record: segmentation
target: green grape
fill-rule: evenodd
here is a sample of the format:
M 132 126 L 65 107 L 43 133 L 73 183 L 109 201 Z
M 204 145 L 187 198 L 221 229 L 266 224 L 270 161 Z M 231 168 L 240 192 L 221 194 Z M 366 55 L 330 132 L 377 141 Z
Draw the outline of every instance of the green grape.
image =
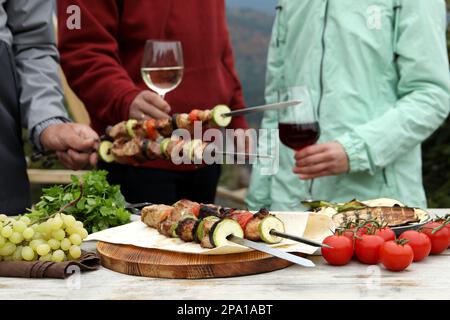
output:
M 84 226 L 82 222 L 81 221 L 77 221 L 74 223 L 74 227 L 77 228 L 83 228 Z
M 64 223 L 66 227 L 73 227 L 75 225 L 76 221 L 76 219 L 71 215 L 63 215 L 62 218 Z
M 0 256 L 1 256 L 5 257 L 13 254 L 16 249 L 16 245 L 8 241 L 8 242 L 4 243 L 6 244 L 1 248 L 0 249 Z
M 69 252 L 70 256 L 74 259 L 78 259 L 81 255 L 81 251 L 80 247 L 76 245 L 72 245 L 70 248 Z
M 60 262 L 64 261 L 66 257 L 64 252 L 61 250 L 57 250 L 53 252 L 52 257 L 52 261 L 55 262 Z
M 3 247 L 6 242 L 6 239 L 2 236 L 0 234 L 0 248 Z
M 32 225 L 31 224 L 31 228 L 36 232 L 38 232 L 39 226 L 40 225 L 36 223 Z
M 26 216 L 23 216 L 19 218 L 19 222 L 20 221 L 24 222 L 27 226 L 30 225 L 31 221 L 31 219 L 30 218 Z
M 34 250 L 36 250 L 38 245 L 43 244 L 47 243 L 46 242 L 45 240 L 41 239 L 34 239 L 36 240 L 32 240 L 29 244 L 30 247 Z
M 30 261 L 34 260 L 35 256 L 34 250 L 29 246 L 23 246 L 21 254 L 22 254 L 22 258 L 27 261 Z
M 64 238 L 61 242 L 60 246 L 62 250 L 66 251 L 69 250 L 72 244 L 70 240 L 68 238 Z
M 44 256 L 48 254 L 49 253 L 51 249 L 49 245 L 47 244 L 41 244 L 37 246 L 36 251 L 40 256 Z
M 37 230 L 39 232 L 45 234 L 51 233 L 51 231 L 50 224 L 48 222 L 44 222 L 40 224 Z
M 7 221 L 5 220 L 9 217 L 4 214 L 0 214 L 0 222 L 2 222 Z
M 30 240 L 34 237 L 35 233 L 35 232 L 31 227 L 27 227 L 23 232 L 22 235 L 25 240 Z
M 83 239 L 85 239 L 88 235 L 88 233 L 86 229 L 82 228 L 78 228 L 76 231 L 76 235 L 77 234 Z
M 15 261 L 22 261 L 23 257 L 22 259 L 22 251 L 23 247 L 21 246 L 17 246 L 15 251 L 12 256 L 12 260 Z
M 13 225 L 13 230 L 17 232 L 21 233 L 25 230 L 27 226 L 24 222 L 19 220 L 20 221 L 15 221 Z
M 69 238 L 71 243 L 74 245 L 75 245 L 79 246 L 82 242 L 81 236 L 78 234 L 71 234 Z
M 17 244 L 21 243 L 24 239 L 22 235 L 22 233 L 16 231 L 15 230 L 9 238 L 9 241 L 15 244 Z
M 4 226 L 1 232 L 1 235 L 6 238 L 9 238 L 13 233 L 13 229 L 8 225 L 9 226 Z
M 56 250 L 60 248 L 60 241 L 59 241 L 55 239 L 49 239 L 47 242 L 50 247 L 52 250 Z
M 71 235 L 77 233 L 77 231 L 78 229 L 72 226 L 73 227 L 67 227 L 65 230 L 67 234 Z
M 53 218 L 48 220 L 48 221 L 50 225 L 51 230 L 54 231 L 61 229 L 63 225 L 63 221 L 60 216 L 56 216 Z
M 52 233 L 48 234 L 42 234 L 41 239 L 42 239 L 46 241 L 50 240 L 52 237 Z
M 58 230 L 56 230 L 51 233 L 52 238 L 56 239 L 57 240 L 61 241 L 65 238 L 65 234 L 64 230 L 60 229 Z
M 50 253 L 44 256 L 39 257 L 39 261 L 43 261 L 48 262 L 52 261 L 52 253 Z
M 44 239 L 44 237 L 42 233 L 36 232 L 35 233 L 33 237 L 33 239 Z

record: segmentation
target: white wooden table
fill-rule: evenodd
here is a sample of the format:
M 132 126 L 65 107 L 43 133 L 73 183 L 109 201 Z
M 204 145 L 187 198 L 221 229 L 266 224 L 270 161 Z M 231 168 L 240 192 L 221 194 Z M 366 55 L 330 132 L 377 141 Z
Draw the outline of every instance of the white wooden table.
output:
M 175 300 L 182 299 L 256 299 L 366 299 L 450 299 L 450 250 L 441 255 L 428 257 L 425 261 L 411 265 L 405 272 L 396 273 L 387 271 L 381 266 L 367 266 L 355 262 L 343 267 L 333 267 L 326 264 L 320 256 L 311 257 L 318 267 L 309 269 L 298 266 L 292 266 L 283 270 L 251 276 L 220 279 L 196 280 L 175 280 L 146 278 L 124 275 L 102 268 L 97 271 L 72 276 L 65 280 L 4 278 L 0 278 L 0 300 L 9 299 L 171 299 Z M 429 210 L 436 213 L 440 211 Z

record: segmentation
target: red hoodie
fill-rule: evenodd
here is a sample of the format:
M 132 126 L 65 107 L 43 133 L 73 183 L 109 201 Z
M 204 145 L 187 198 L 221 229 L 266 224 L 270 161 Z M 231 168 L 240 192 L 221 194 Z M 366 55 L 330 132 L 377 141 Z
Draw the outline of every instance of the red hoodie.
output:
M 195 108 L 204 109 L 211 108 L 218 104 L 227 104 L 233 109 L 243 108 L 244 104 L 241 85 L 234 68 L 234 60 L 226 20 L 224 0 L 58 0 L 59 47 L 61 56 L 61 64 L 70 85 L 85 104 L 91 118 L 93 127 L 99 134 L 103 134 L 106 126 L 115 124 L 129 118 L 129 106 L 139 92 L 147 89 L 140 75 L 141 61 L 146 40 L 153 39 L 180 40 L 183 47 L 185 69 L 183 79 L 180 85 L 165 97 L 174 113 L 188 112 Z M 81 12 L 81 28 L 71 30 L 67 28 L 66 22 L 69 16 L 66 9 L 72 5 L 77 5 Z M 144 164 L 148 167 L 178 170 L 192 169 L 192 166 L 176 166 L 167 161 L 158 160 Z M 234 128 L 248 128 L 245 118 L 235 117 L 231 125 Z

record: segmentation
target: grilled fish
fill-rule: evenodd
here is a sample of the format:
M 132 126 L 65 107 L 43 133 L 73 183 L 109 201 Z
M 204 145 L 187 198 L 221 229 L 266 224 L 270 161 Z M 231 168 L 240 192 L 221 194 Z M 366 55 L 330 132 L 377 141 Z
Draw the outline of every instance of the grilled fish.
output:
M 360 209 L 344 211 L 333 215 L 332 219 L 336 226 L 342 227 L 349 222 L 353 221 L 357 223 L 361 221 L 374 220 L 382 224 L 386 224 L 391 227 L 399 226 L 421 221 L 419 217 L 413 208 L 395 206 L 393 207 L 368 207 Z

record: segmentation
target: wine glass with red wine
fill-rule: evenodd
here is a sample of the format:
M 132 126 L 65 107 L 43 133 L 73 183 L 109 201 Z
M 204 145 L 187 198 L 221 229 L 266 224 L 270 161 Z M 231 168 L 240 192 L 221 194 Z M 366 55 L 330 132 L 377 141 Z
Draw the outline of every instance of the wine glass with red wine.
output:
M 316 110 L 312 104 L 309 92 L 306 87 L 294 87 L 288 89 L 288 100 L 300 100 L 299 104 L 294 105 L 278 111 L 279 125 L 278 123 L 280 141 L 285 145 L 295 151 L 299 151 L 309 146 L 314 144 L 319 140 L 320 134 L 320 127 Z M 308 184 L 306 197 L 310 200 L 312 199 L 311 193 L 312 181 Z
M 176 88 L 181 82 L 184 70 L 184 66 L 182 46 L 179 41 L 147 40 L 145 46 L 141 69 L 141 75 L 146 85 L 152 90 L 158 94 L 164 99 L 165 95 Z

